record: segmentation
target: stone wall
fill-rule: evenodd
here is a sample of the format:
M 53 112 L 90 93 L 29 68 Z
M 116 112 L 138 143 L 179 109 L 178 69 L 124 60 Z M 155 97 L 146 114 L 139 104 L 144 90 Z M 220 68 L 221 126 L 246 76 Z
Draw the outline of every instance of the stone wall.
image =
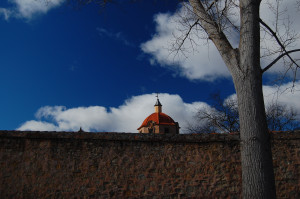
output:
M 194 135 L 160 135 L 116 133 L 36 132 L 0 131 L 0 198 L 134 198 L 146 197 L 151 198 L 184 198 L 188 197 L 207 198 L 241 198 L 241 178 L 240 151 L 238 141 L 239 135 L 202 134 Z M 278 133 L 272 134 L 273 157 L 277 191 L 278 198 L 300 198 L 300 131 L 291 133 Z

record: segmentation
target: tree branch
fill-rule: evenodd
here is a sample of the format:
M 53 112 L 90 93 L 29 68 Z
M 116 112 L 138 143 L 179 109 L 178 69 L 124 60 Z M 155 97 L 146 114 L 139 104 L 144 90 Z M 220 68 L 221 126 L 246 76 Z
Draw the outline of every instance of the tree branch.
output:
M 218 0 L 215 0 L 215 2 L 214 0 L 206 10 L 207 11 L 211 9 L 214 4 L 218 2 Z
M 271 34 L 273 35 L 277 42 L 285 53 L 284 54 L 288 56 L 293 63 L 299 68 L 300 68 L 300 67 L 289 54 L 286 50 L 284 45 L 281 42 L 274 31 L 264 22 L 263 22 L 261 18 L 260 17 L 259 21 L 264 27 L 268 29 Z M 262 72 L 263 72 L 269 69 L 271 66 L 268 68 L 267 69 L 268 65 Z M 278 60 L 275 62 L 276 63 Z
M 238 51 L 234 49 L 233 48 L 225 35 L 220 29 L 218 25 L 211 15 L 208 14 L 205 9 L 201 1 L 202 0 L 189 0 L 195 14 L 198 18 L 202 28 L 205 30 L 208 35 L 209 39 L 211 39 L 217 48 L 225 63 L 231 72 L 232 72 L 237 69 L 238 63 L 239 62 L 238 55 Z
M 189 28 L 189 29 L 185 35 L 183 39 L 181 39 L 181 41 L 177 49 L 174 49 L 178 52 L 180 50 L 185 41 L 188 37 L 193 27 L 198 24 L 199 20 L 198 18 Z
M 288 55 L 291 53 L 300 51 L 300 49 L 294 49 L 296 50 L 287 51 L 287 52 L 282 54 L 279 56 L 272 62 L 263 69 L 262 68 L 262 73 L 266 72 L 266 71 L 272 67 L 275 63 L 283 57 L 283 56 Z

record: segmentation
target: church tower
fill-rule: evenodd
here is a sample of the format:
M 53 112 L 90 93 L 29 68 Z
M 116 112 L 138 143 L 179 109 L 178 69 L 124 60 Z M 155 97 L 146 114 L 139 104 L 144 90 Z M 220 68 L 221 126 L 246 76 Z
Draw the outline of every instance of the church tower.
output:
M 162 105 L 159 100 L 158 95 L 156 96 L 157 100 L 154 106 L 154 110 L 155 112 L 153 113 L 144 120 L 142 124 L 137 130 L 141 133 L 148 133 L 167 134 L 179 134 L 179 127 L 180 129 L 178 122 L 175 122 L 171 117 L 166 114 L 162 112 Z
M 157 97 L 157 101 L 155 105 L 154 104 L 155 109 L 155 113 L 159 113 L 162 112 L 162 106 L 158 98 Z

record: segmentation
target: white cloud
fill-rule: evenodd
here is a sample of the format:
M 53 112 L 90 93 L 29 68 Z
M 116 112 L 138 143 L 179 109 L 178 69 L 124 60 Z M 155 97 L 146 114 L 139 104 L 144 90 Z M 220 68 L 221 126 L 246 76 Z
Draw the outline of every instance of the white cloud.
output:
M 11 10 L 4 8 L 0 8 L 0 17 L 2 15 L 6 21 L 7 20 L 10 18 L 10 17 L 12 13 Z
M 108 109 L 101 106 L 97 106 L 70 108 L 69 109 L 63 106 L 48 106 L 42 107 L 37 111 L 35 115 L 37 119 L 25 122 L 17 130 L 59 131 L 78 131 L 81 126 L 85 131 L 112 132 L 137 132 L 137 129 L 142 123 L 145 118 L 154 112 L 155 94 L 143 94 L 145 95 L 134 96 L 126 100 L 123 104 L 118 107 L 112 107 Z M 186 133 L 186 127 L 190 124 L 195 124 L 194 116 L 199 109 L 210 108 L 210 106 L 204 102 L 199 101 L 191 103 L 185 103 L 179 95 L 163 93 L 165 94 L 160 94 L 160 100 L 163 106 L 163 111 L 180 124 L 181 128 L 181 133 Z M 300 97 L 300 91 L 295 89 L 293 93 L 285 88 L 292 88 L 292 83 L 288 83 L 280 86 L 263 86 L 266 105 L 272 102 L 276 101 L 284 105 L 290 106 L 300 113 L 300 105 L 299 101 Z M 295 83 L 295 88 L 300 88 L 300 81 Z M 232 98 L 237 97 L 233 94 L 227 98 Z
M 124 102 L 124 104 L 118 107 L 112 107 L 108 109 L 104 107 L 100 106 L 80 107 L 67 109 L 66 107 L 60 106 L 46 106 L 39 109 L 35 115 L 37 120 L 28 121 L 21 125 L 17 130 L 26 130 L 69 131 L 78 131 L 81 126 L 86 131 L 126 132 L 137 132 L 137 129 L 142 123 L 145 118 L 154 112 L 155 96 L 154 94 L 146 94 L 144 95 L 134 96 Z M 185 127 L 188 121 L 192 121 L 197 109 L 208 105 L 203 102 L 185 103 L 179 95 L 164 94 L 160 94 L 160 100 L 163 106 L 163 112 L 169 115 L 183 127 L 180 132 L 184 133 Z
M 182 23 L 179 23 L 181 16 L 188 16 L 186 7 L 182 6 L 174 13 L 159 13 L 154 16 L 154 22 L 156 25 L 155 33 L 151 39 L 140 45 L 143 52 L 151 55 L 150 61 L 152 64 L 157 63 L 163 67 L 168 67 L 174 69 L 183 76 L 191 80 L 197 79 L 207 81 L 212 81 L 218 78 L 226 78 L 230 76 L 229 72 L 226 67 L 219 53 L 212 42 L 208 40 L 206 35 L 202 31 L 191 30 L 190 37 L 186 39 L 183 49 L 187 49 L 184 56 L 180 55 L 175 57 L 175 53 L 171 53 L 172 45 L 176 42 L 175 38 L 182 34 L 179 30 L 188 30 Z M 288 10 L 288 12 L 282 12 L 280 16 L 279 31 L 280 35 L 284 36 L 284 32 L 287 25 L 287 18 L 293 23 L 290 28 L 294 29 L 296 33 L 300 33 L 300 23 L 297 22 L 300 13 L 295 6 L 295 0 L 291 1 L 281 1 L 280 11 Z M 276 5 L 275 0 L 268 0 L 262 2 L 260 11 L 262 19 L 266 22 L 273 28 L 275 28 L 273 23 L 275 18 L 266 2 L 270 2 L 270 5 Z M 239 36 L 235 31 L 231 30 L 226 34 L 234 47 L 238 47 Z M 235 24 L 239 25 L 239 9 L 235 8 L 231 10 L 232 14 L 230 18 L 234 20 Z M 284 69 L 282 66 L 284 62 L 279 62 L 276 67 L 272 68 L 268 73 L 281 73 Z M 262 44 L 263 47 L 269 46 L 272 49 L 280 47 L 272 42 L 275 40 L 266 40 Z M 268 59 L 262 59 L 262 66 L 265 66 L 278 55 L 277 53 Z M 300 48 L 300 42 L 298 41 L 287 49 Z M 291 55 L 295 58 L 299 57 L 299 52 Z M 198 45 L 189 41 L 197 41 Z M 190 20 L 191 22 L 193 17 L 189 15 Z M 266 51 L 262 49 L 262 54 L 266 52 Z M 287 33 L 291 34 L 292 30 Z
M 195 31 L 191 33 L 191 38 L 187 39 L 183 46 L 185 55 L 178 53 L 171 53 L 172 49 L 172 45 L 175 41 L 174 37 L 179 37 L 181 34 L 180 30 L 187 29 L 182 24 L 178 23 L 180 16 L 185 15 L 187 9 L 183 6 L 173 14 L 167 13 L 154 15 L 154 21 L 156 25 L 156 32 L 150 40 L 142 44 L 141 45 L 141 49 L 152 56 L 151 60 L 152 64 L 156 62 L 164 67 L 169 67 L 179 71 L 182 76 L 192 80 L 199 79 L 211 81 L 219 77 L 229 77 L 229 73 L 222 60 L 217 50 L 210 40 L 199 40 L 198 36 L 198 33 L 204 36 L 203 34 Z M 193 44 L 192 40 L 199 41 L 197 46 Z
M 16 5 L 19 12 L 24 18 L 31 18 L 33 15 L 38 14 L 44 14 L 48 12 L 51 9 L 61 5 L 65 0 L 13 0 L 13 1 Z
M 277 101 L 278 102 L 289 106 L 296 110 L 300 114 L 300 89 L 299 91 L 300 85 L 300 81 L 296 81 L 294 85 L 290 82 L 279 86 L 275 85 L 276 86 L 264 86 L 263 89 L 264 94 L 265 98 L 265 103 L 268 104 L 272 103 Z M 299 115 L 299 119 L 300 119 L 300 115 Z
M 8 8 L 0 8 L 0 14 L 4 15 L 5 20 L 7 20 L 11 17 L 20 18 L 24 18 L 29 20 L 33 17 L 40 14 L 45 14 L 50 10 L 61 5 L 61 4 L 65 2 L 65 0 L 9 0 L 9 1 L 12 5 L 12 7 Z
M 41 121 L 40 121 L 31 120 L 26 122 L 17 130 L 23 130 L 40 131 L 54 131 L 58 130 L 58 127 L 53 124 L 47 122 Z
M 300 121 L 300 89 L 299 91 L 300 85 L 300 81 L 298 81 L 293 84 L 292 82 L 280 85 L 268 86 L 263 86 L 264 99 L 266 107 L 271 104 L 275 103 L 279 103 L 283 105 L 285 105 L 292 108 L 299 113 L 298 118 Z M 236 99 L 236 94 L 232 94 L 234 95 L 230 95 L 227 99 Z

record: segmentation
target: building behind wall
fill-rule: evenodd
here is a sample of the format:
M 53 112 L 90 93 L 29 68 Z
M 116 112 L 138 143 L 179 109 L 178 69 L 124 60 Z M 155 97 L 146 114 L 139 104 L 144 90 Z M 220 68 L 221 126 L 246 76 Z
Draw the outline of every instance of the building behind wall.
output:
M 162 112 L 162 106 L 158 98 L 157 99 L 156 103 L 154 106 L 155 112 L 150 115 L 144 120 L 142 124 L 137 130 L 141 133 L 147 133 L 166 134 L 179 134 L 179 127 L 180 129 L 178 122 L 175 122 L 171 117 L 166 114 Z

